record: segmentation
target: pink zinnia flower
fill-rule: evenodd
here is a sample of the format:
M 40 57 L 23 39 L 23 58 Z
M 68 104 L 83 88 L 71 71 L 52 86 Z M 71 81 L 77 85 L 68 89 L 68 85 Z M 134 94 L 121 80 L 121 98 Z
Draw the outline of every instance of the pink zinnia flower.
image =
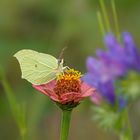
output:
M 58 76 L 57 79 L 45 84 L 41 85 L 33 85 L 34 88 L 40 91 L 51 98 L 54 101 L 59 104 L 64 105 L 74 105 L 79 104 L 80 101 L 86 97 L 91 95 L 95 93 L 96 91 L 96 89 L 92 87 L 92 88 L 89 86 L 79 78 L 81 78 L 81 73 L 72 69 L 71 69 L 69 70 L 68 70 Z

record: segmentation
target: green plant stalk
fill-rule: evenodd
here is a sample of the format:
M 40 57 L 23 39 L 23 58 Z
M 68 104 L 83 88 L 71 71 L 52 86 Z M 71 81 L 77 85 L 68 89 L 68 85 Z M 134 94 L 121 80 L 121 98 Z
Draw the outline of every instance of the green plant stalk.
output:
M 2 79 L 0 79 L 6 94 L 10 107 L 12 113 L 17 124 L 19 128 L 21 140 L 26 140 L 25 135 L 26 137 L 26 129 L 25 116 L 25 112 L 17 102 L 17 101 L 11 88 L 5 76 L 4 70 L 1 67 L 0 69 L 0 78 Z
M 120 131 L 120 140 L 133 140 L 133 136 L 132 129 L 129 117 L 128 109 L 127 108 L 124 115 L 124 119 L 125 131 L 121 133 Z
M 102 16 L 100 11 L 97 12 L 97 17 L 99 25 L 100 30 L 102 35 L 102 37 L 104 37 L 106 32 L 104 26 Z
M 68 140 L 69 129 L 70 125 L 71 116 L 72 110 L 62 110 L 62 114 L 61 127 L 60 140 Z
M 115 30 L 118 40 L 120 40 L 120 34 L 119 29 L 119 25 L 117 13 L 115 4 L 115 0 L 111 0 L 111 4 L 112 8 L 114 21 L 115 25 Z
M 104 18 L 107 30 L 108 33 L 109 31 L 110 33 L 111 29 L 110 23 L 108 15 L 105 4 L 104 5 L 104 0 L 99 0 L 102 12 L 102 14 Z
M 21 140 L 27 140 L 27 128 L 26 121 L 26 117 L 24 112 L 21 112 L 22 114 L 21 120 L 20 120 L 18 125 L 20 130 L 20 134 Z

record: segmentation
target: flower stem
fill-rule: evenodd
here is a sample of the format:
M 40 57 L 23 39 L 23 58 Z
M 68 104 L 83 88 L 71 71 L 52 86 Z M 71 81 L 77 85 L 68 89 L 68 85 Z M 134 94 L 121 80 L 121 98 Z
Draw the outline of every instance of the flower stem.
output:
M 20 139 L 22 140 L 26 140 L 26 138 L 25 138 L 27 134 L 26 127 L 27 129 L 26 122 L 26 115 L 25 111 L 26 113 L 24 106 L 23 106 L 17 102 L 17 100 L 13 91 L 5 75 L 4 69 L 0 66 L 0 82 L 1 82 L 4 89 L 5 93 L 7 97 L 7 99 L 9 103 L 11 111 L 17 124 L 19 128 L 20 134 Z
M 120 133 L 120 140 L 133 140 L 133 135 L 130 121 L 129 116 L 128 110 L 126 108 L 125 115 L 125 124 L 126 122 L 125 126 L 126 130 L 122 133 Z
M 97 17 L 99 25 L 100 30 L 102 35 L 102 37 L 104 37 L 106 32 L 105 29 L 103 22 L 102 16 L 100 11 L 97 11 Z
M 106 7 L 104 1 L 105 0 L 99 0 L 102 12 L 102 14 L 104 18 L 107 30 L 107 32 L 110 32 L 111 30 L 110 22 L 109 19 Z
M 127 109 L 126 108 L 126 113 L 127 125 L 129 137 L 129 140 L 133 140 L 133 137 L 131 123 L 129 117 L 129 113 Z
M 26 140 L 26 131 L 24 130 L 20 132 L 21 138 L 21 140 Z
M 120 38 L 119 25 L 118 18 L 115 4 L 115 0 L 111 0 L 111 4 L 112 8 L 114 21 L 115 25 L 115 31 L 118 39 L 120 42 Z
M 72 110 L 63 110 L 62 113 L 62 118 L 61 125 L 61 129 L 60 140 L 68 140 L 69 127 L 70 127 L 71 114 Z

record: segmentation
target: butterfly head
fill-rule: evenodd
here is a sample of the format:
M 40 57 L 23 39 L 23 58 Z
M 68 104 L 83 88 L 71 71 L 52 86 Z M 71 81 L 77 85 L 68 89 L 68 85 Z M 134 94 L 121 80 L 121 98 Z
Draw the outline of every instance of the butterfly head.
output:
M 57 71 L 58 69 L 58 73 L 63 72 L 63 66 L 64 60 L 62 59 L 58 59 L 58 66 Z
M 64 59 L 58 59 L 58 66 L 59 68 L 63 68 Z

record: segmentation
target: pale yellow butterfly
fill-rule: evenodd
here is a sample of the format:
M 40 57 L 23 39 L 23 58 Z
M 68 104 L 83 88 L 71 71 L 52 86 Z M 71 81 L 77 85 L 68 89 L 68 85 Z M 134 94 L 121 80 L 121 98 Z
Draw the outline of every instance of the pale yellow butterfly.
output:
M 35 85 L 39 85 L 47 83 L 56 78 L 57 74 L 58 75 L 66 69 L 67 69 L 67 65 L 66 67 L 63 67 L 63 59 L 61 59 L 61 61 L 57 59 L 51 55 L 37 52 L 37 51 L 26 49 L 24 49 L 19 51 L 13 56 L 16 57 L 19 62 L 21 70 L 23 80 L 24 79 L 25 79 L 31 83 Z

